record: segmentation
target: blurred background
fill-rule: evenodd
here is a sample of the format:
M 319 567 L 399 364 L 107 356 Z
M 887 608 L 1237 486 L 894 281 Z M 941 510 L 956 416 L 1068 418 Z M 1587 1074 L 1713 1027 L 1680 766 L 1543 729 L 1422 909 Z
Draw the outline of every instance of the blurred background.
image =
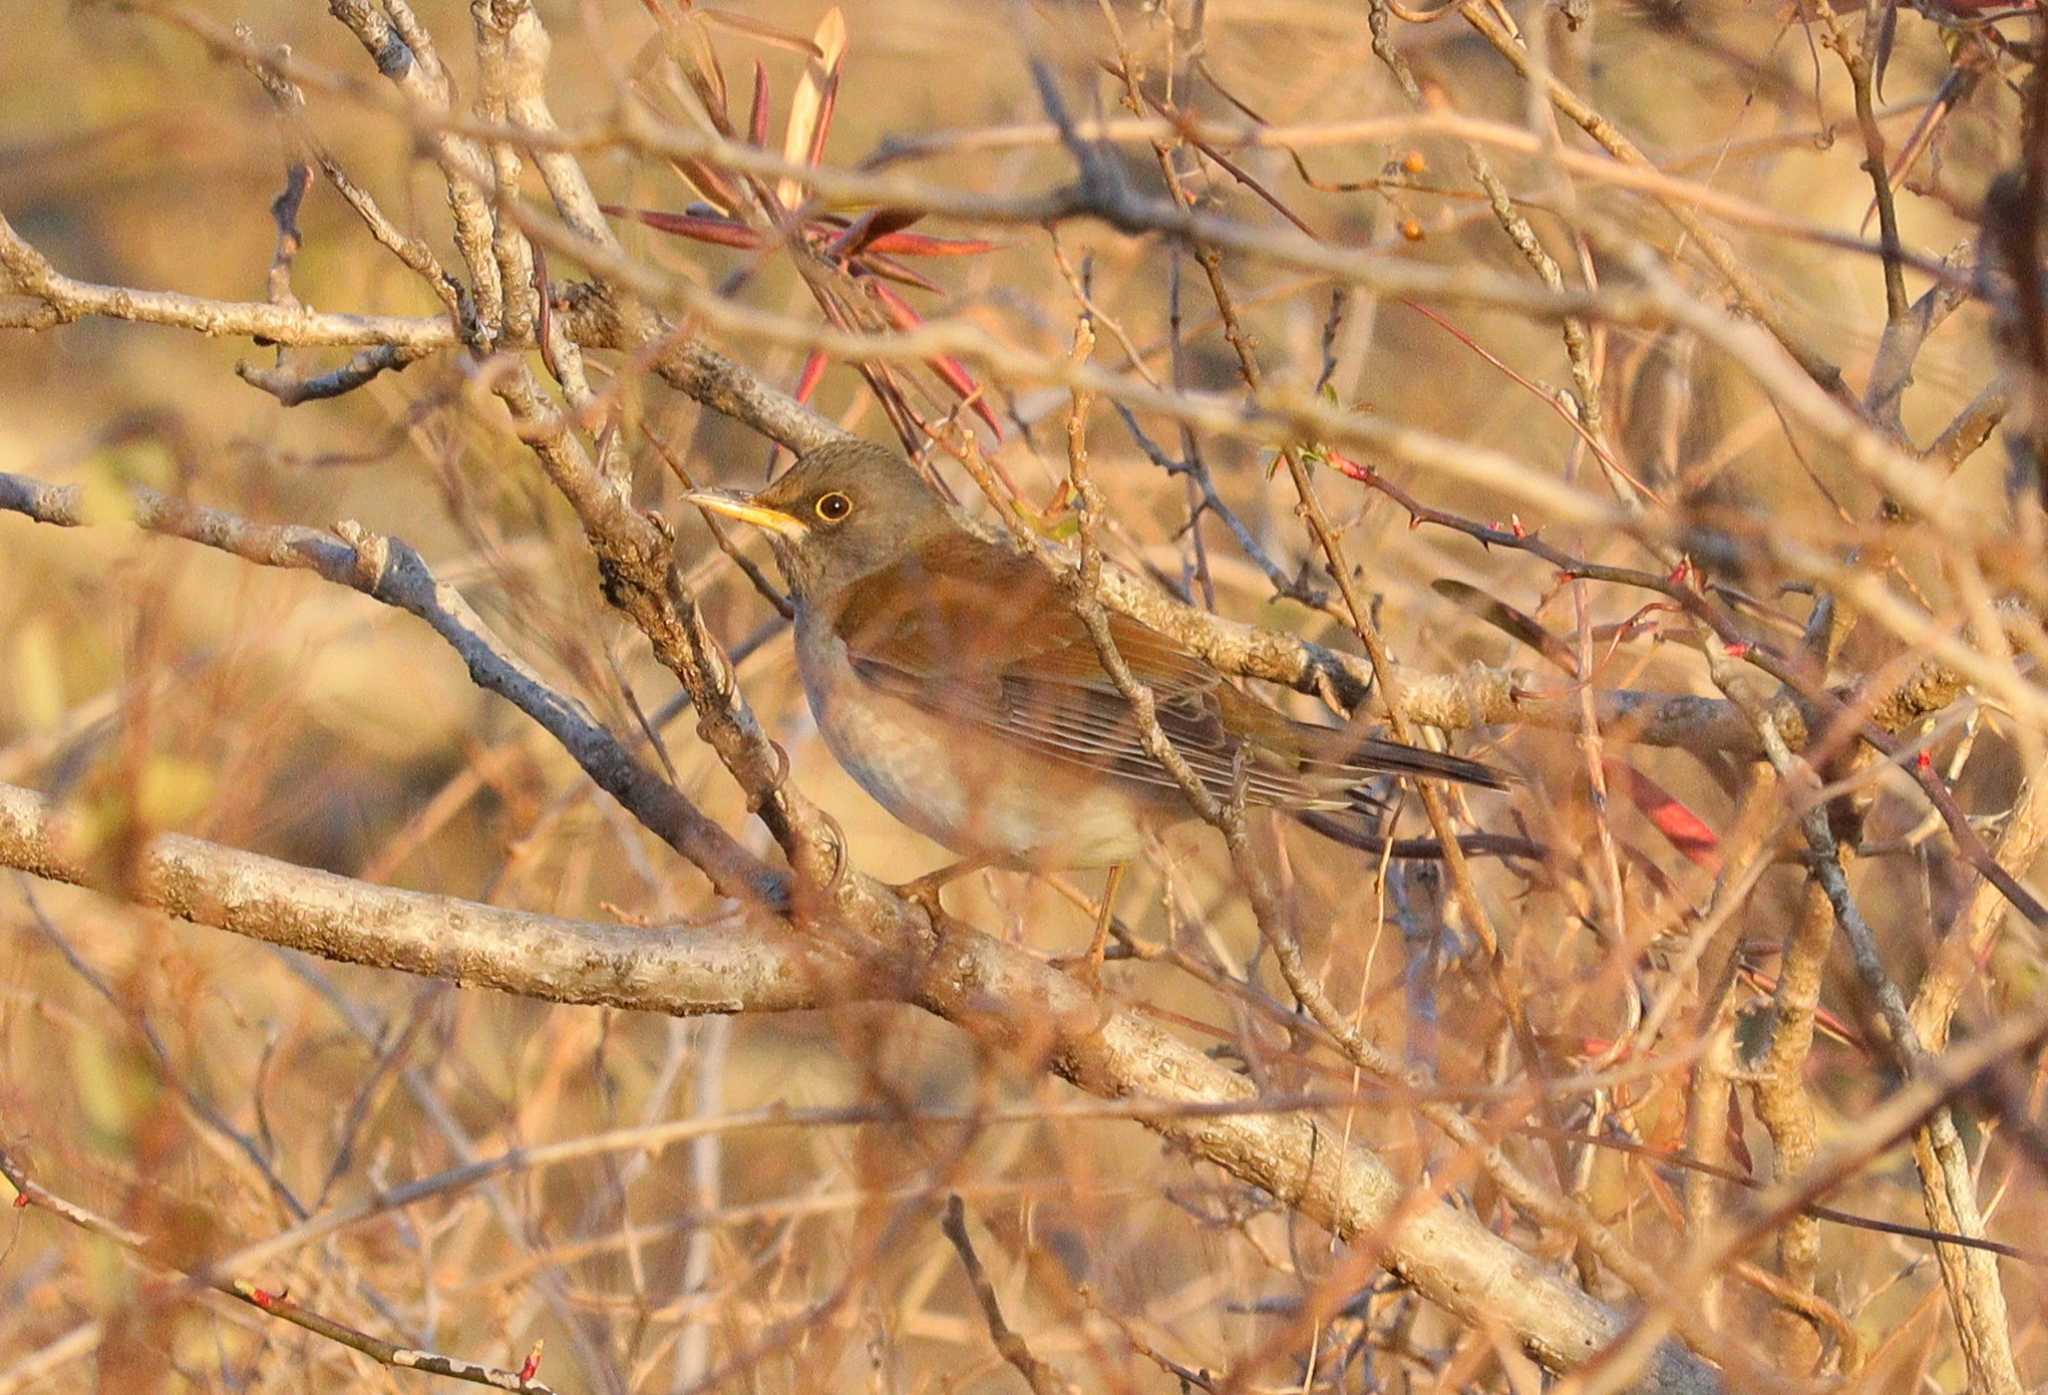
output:
M 1290 1322 L 1341 1255 L 1321 1231 L 1126 1121 L 1058 1117 L 1081 1099 L 907 1007 L 692 1022 L 540 1004 L 309 959 L 13 875 L 0 888 L 0 1136 L 52 1187 L 198 1256 L 264 1237 L 328 1207 L 509 1149 L 701 1116 L 701 1139 L 652 1152 L 618 1136 L 576 1159 L 440 1193 L 297 1250 L 264 1279 L 357 1326 L 513 1368 L 541 1337 L 559 1390 L 686 1391 L 715 1375 L 757 1390 L 1014 1390 L 935 1218 L 945 1192 L 961 1193 L 1013 1324 L 1084 1389 L 1185 1390 L 1171 1363 L 1264 1388 L 1508 1388 L 1534 1367 L 1444 1322 L 1369 1269 L 1334 1324 Z M 702 876 L 642 830 L 415 620 L 344 589 L 118 525 L 59 531 L 0 513 L 0 779 L 61 799 L 113 847 L 170 829 L 372 881 L 667 933 L 720 913 Z M 235 377 L 272 350 L 104 319 L 0 338 L 0 469 L 109 492 L 137 482 L 262 522 L 356 522 L 416 546 L 524 658 L 622 735 L 656 722 L 678 786 L 772 861 L 775 851 L 630 625 L 606 604 L 576 520 L 449 354 L 335 400 L 287 408 Z M 188 6 L 17 5 L 0 52 L 0 211 L 69 277 L 236 300 L 263 299 L 286 147 L 263 89 L 193 35 L 193 15 L 367 88 L 376 72 L 322 5 L 202 0 Z M 1778 219 L 1717 222 L 1797 332 L 1863 383 L 1886 319 L 1851 90 L 1819 27 L 1771 6 L 1624 5 L 1510 8 L 1553 69 L 1658 165 Z M 1196 116 L 1302 128 L 1409 112 L 1357 5 L 1221 0 L 1201 8 L 1200 67 L 1171 46 L 1188 6 L 850 0 L 825 163 L 848 167 L 897 142 L 1045 122 L 1028 63 L 1042 55 L 1077 117 L 1120 117 L 1119 41 Z M 1513 457 L 1598 499 L 1615 497 L 1556 398 L 1573 380 L 1556 325 L 1466 302 L 1413 307 L 1265 262 L 1232 260 L 1227 275 L 1268 381 Z M 1592 881 L 1603 836 L 1623 844 L 1629 926 L 1602 925 L 1585 888 L 1488 864 L 1481 876 L 1513 914 L 1512 963 L 1561 1062 L 1592 1063 L 1636 1026 L 1644 937 L 1705 900 L 1715 869 L 1673 847 L 1635 799 L 1596 803 L 1571 732 L 1495 728 L 1456 737 L 1456 748 L 1527 772 L 1527 790 L 1463 800 L 1465 826 L 1541 837 Z M 1594 326 L 1605 439 L 1680 528 L 1738 516 L 1846 547 L 1878 497 L 1826 442 L 1787 422 L 1749 373 L 1678 330 Z M 108 1325 L 95 1353 L 49 1374 L 44 1389 L 261 1391 L 417 1382 L 231 1306 L 176 1301 L 113 1249 L 19 1212 L 0 1222 L 0 1376 L 88 1318 Z M 926 219 L 917 231 L 996 244 L 915 264 L 935 289 L 897 288 L 924 319 L 964 319 L 1028 353 L 1064 356 L 1087 284 L 1103 367 L 1226 394 L 1241 384 L 1199 264 L 1154 236 Z M 1501 1012 L 1427 865 L 1395 869 L 1292 828 L 1266 837 L 1311 963 L 1376 1038 L 1462 1084 L 1498 1083 Z M 1086 423 L 1116 560 L 1222 612 L 1356 652 L 1272 451 L 1220 436 L 1194 440 L 1224 507 L 1189 528 L 1190 482 L 1162 471 L 1101 402 Z M 868 801 L 817 742 L 776 614 L 680 508 L 672 455 L 701 483 L 756 485 L 788 455 L 608 357 L 627 397 L 636 498 L 673 519 L 749 699 L 869 873 L 900 881 L 947 860 Z M 1527 279 L 1452 140 L 1426 135 L 1246 152 L 1247 183 L 1182 148 L 1192 192 L 1213 215 L 1284 228 L 1264 191 L 1331 245 Z M 1338 1057 L 1298 1046 L 1219 981 L 1282 997 L 1214 834 L 1189 828 L 1124 883 L 1117 912 L 1154 959 L 1113 965 L 1112 985 L 1277 1091 L 1350 1085 Z M 1325 472 L 1325 497 L 1394 653 L 1415 672 L 1522 666 L 1552 690 L 1570 681 L 1437 581 L 1462 582 L 1567 632 L 1627 621 L 1652 596 L 1562 585 L 1548 564 L 1410 521 L 1392 501 Z M 1954 1340 L 1925 1242 L 1827 1231 L 1828 1359 L 1874 1388 L 1959 1388 Z M 1994 55 L 1898 182 L 1902 242 L 1931 260 L 1970 240 L 1988 179 L 2018 157 L 2019 96 Z M 1487 152 L 1573 285 L 1611 270 L 1578 226 L 1642 239 L 1708 301 L 1727 294 L 1671 220 L 1642 195 L 1500 147 Z M 635 0 L 546 0 L 554 110 L 573 129 L 667 75 L 654 14 Z M 452 266 L 444 188 L 400 122 L 347 91 L 309 91 L 309 125 L 354 177 Z M 1001 439 L 913 364 L 913 400 L 980 444 L 1056 533 L 1066 470 L 1066 392 L 977 374 Z M 431 315 L 437 303 L 315 177 L 292 287 L 320 309 Z M 1393 28 L 1436 108 L 1560 135 L 1501 56 L 1454 16 Z M 758 61 L 776 144 L 826 6 L 769 2 L 703 25 L 743 123 Z M 1050 956 L 1084 947 L 1101 878 L 983 873 L 946 892 L 954 912 Z M 811 290 L 785 260 L 618 222 L 633 255 L 767 312 L 816 318 Z M 1909 980 L 1962 884 L 1945 859 L 1908 852 L 1858 869 L 1869 912 Z M 1927 343 L 1902 408 L 1908 437 L 1928 442 L 1997 371 L 1985 312 L 1968 303 Z M 933 185 L 992 194 L 1044 191 L 1072 177 L 1071 157 L 1043 135 L 939 147 L 896 166 Z M 1669 1178 L 1639 1156 L 1585 1152 L 1580 1194 L 1651 1257 L 1681 1244 Z M 1897 154 L 1974 48 L 1902 11 L 1877 113 Z M 1599 687 L 1711 694 L 1703 663 L 1650 626 L 1600 643 Z M 1667 1149 L 1682 1142 L 1685 1071 L 1669 1068 L 1567 1112 Z M 663 160 L 595 148 L 584 165 L 608 204 L 676 212 L 706 197 Z M 1724 832 L 1740 787 L 1724 762 L 1630 746 L 1626 762 Z M 1808 1073 L 1823 1132 L 1880 1099 L 1889 1083 L 1854 1047 L 1823 1040 Z M 1422 1182 L 1452 1163 L 1444 1140 L 1384 1103 L 1330 1115 Z M 2007 808 L 2019 779 L 2007 739 L 1939 746 L 1973 811 Z M 813 403 L 856 432 L 891 440 L 890 421 L 853 367 L 832 362 Z M 1789 862 L 1764 874 L 1751 907 L 1760 963 L 1797 917 L 1804 876 Z M 1919 1205 L 1903 1153 L 1866 1172 L 1835 1204 L 1911 1220 Z M 1523 506 L 1456 480 L 1392 471 L 1424 503 L 1485 523 Z M 2002 1163 L 1995 1231 L 2025 1237 L 2048 1225 L 2043 1178 Z M 2023 1369 L 2047 1375 L 2038 1269 L 2006 1267 Z M 417 0 L 462 91 L 476 88 L 468 5 Z M 2004 451 L 1986 448 L 1953 477 L 1956 510 L 2003 510 Z M 804 378 L 805 350 L 737 337 L 720 346 L 786 390 Z M 1478 1187 L 1472 1209 L 1559 1264 L 1572 1249 Z M 1566 552 L 1654 568 L 1635 542 L 1560 526 L 1544 536 Z M 996 1099 L 1042 1117 L 974 1128 L 916 1117 Z M 1797 625 L 1806 605 L 1752 558 L 1732 575 Z M 1901 797 L 1872 808 L 1868 842 L 1901 841 L 1924 812 Z M 744 1114 L 866 1107 L 867 1122 L 759 1124 Z M 1117 146 L 1132 185 L 1165 194 L 1149 144 Z M 1171 419 L 1139 413 L 1147 436 L 1176 458 L 1189 450 Z M 1734 1286 L 1727 1323 L 1771 1310 L 1762 1288 Z M 1936 611 L 1948 603 L 1941 566 L 1907 554 Z

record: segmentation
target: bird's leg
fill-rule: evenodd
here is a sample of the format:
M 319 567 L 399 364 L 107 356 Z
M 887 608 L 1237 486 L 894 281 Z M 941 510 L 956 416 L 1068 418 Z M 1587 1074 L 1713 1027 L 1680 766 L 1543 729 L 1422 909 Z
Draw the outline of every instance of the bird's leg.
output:
M 1084 976 L 1099 992 L 1102 972 L 1109 935 L 1114 919 L 1114 905 L 1116 894 L 1128 864 L 1118 862 L 1110 867 L 1097 914 L 1095 929 L 1085 963 Z
M 992 865 L 987 858 L 969 857 L 942 867 L 930 873 L 892 888 L 899 896 L 923 906 L 935 918 L 944 914 L 939 894 L 945 886 L 962 877 Z

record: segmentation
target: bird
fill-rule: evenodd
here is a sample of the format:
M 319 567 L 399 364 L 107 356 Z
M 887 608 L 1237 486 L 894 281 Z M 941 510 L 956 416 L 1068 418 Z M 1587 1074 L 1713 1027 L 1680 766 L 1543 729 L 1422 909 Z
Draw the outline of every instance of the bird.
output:
M 815 447 L 758 493 L 708 489 L 687 494 L 688 503 L 764 531 L 792 588 L 797 669 L 809 706 L 826 746 L 849 775 L 891 814 L 963 859 L 959 866 L 1033 870 L 1109 867 L 1113 879 L 1143 851 L 1147 835 L 1196 816 L 1172 772 L 1148 751 L 1137 719 L 1063 584 L 1040 559 L 980 536 L 900 453 L 861 438 L 840 438 Z M 1156 722 L 1191 770 L 1218 801 L 1232 801 L 1241 779 L 1245 805 L 1272 807 L 1356 847 L 1379 848 L 1377 776 L 1424 777 L 1501 790 L 1509 777 L 1481 762 L 1291 718 L 1235 686 L 1203 657 L 1140 621 L 1109 611 L 1108 630 L 1130 673 L 1154 693 Z

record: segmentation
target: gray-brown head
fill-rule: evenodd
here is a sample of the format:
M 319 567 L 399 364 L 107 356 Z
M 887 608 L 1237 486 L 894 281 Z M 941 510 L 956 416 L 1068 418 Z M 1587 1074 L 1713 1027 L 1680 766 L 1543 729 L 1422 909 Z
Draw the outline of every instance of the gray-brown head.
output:
M 827 596 L 900 560 L 934 536 L 959 526 L 947 505 L 897 452 L 867 441 L 845 440 L 828 443 L 806 454 L 766 488 L 750 496 L 730 491 L 702 491 L 686 496 L 690 503 L 761 528 L 768 534 L 800 600 Z

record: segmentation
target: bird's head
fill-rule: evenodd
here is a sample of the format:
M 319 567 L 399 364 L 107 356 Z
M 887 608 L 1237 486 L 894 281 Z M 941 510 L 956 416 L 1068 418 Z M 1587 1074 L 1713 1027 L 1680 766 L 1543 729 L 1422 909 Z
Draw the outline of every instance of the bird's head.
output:
M 725 490 L 694 491 L 685 500 L 706 509 L 766 531 L 800 599 L 827 596 L 897 562 L 935 534 L 954 526 L 948 506 L 900 454 L 868 441 L 842 440 L 823 445 L 805 455 L 767 487 L 751 495 Z

